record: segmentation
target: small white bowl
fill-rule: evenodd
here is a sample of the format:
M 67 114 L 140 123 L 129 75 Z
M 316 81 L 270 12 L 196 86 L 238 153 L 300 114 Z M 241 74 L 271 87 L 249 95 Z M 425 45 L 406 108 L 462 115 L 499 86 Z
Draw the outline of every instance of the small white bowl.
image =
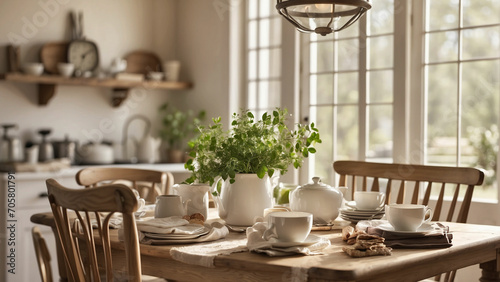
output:
M 68 63 L 63 63 L 61 62 L 57 64 L 58 72 L 64 77 L 70 77 L 73 75 L 74 69 L 75 69 L 74 64 Z
M 163 80 L 164 76 L 164 73 L 162 72 L 149 72 L 148 74 L 148 78 L 151 80 L 155 81 L 159 81 Z
M 39 76 L 43 73 L 44 69 L 43 64 L 41 63 L 26 63 L 23 65 L 23 69 L 24 73 L 31 75 Z

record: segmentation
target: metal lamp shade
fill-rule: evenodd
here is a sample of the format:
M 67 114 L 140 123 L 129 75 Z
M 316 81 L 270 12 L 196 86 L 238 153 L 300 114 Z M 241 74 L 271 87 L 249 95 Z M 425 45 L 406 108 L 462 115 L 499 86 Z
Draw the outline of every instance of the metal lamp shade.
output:
M 371 6 L 368 0 L 277 0 L 276 8 L 280 14 L 286 18 L 290 22 L 300 31 L 309 33 L 314 32 L 323 35 L 342 30 L 356 22 Z M 349 18 L 344 24 L 339 24 L 340 18 Z

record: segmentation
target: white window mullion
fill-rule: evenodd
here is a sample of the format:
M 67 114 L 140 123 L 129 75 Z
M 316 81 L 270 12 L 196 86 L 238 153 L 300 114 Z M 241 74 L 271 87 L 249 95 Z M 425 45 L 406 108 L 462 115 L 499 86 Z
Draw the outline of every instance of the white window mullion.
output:
M 424 87 L 428 84 L 425 80 L 425 68 L 423 64 L 425 53 L 424 27 L 425 23 L 425 9 L 422 0 L 417 1 L 413 1 L 412 9 L 411 26 L 412 32 L 411 34 L 412 50 L 410 58 L 410 75 L 412 79 L 410 82 L 410 100 L 409 102 L 412 107 L 410 107 L 409 130 L 409 138 L 408 142 L 409 150 L 408 163 L 421 164 L 425 162 L 425 151 L 427 147 L 426 140 L 426 126 L 427 114 L 426 109 L 423 105 L 427 104 Z
M 395 18 L 394 33 L 394 79 L 393 84 L 394 93 L 393 116 L 393 158 L 394 162 L 409 163 L 409 157 L 409 120 L 409 108 L 410 74 L 410 58 L 411 50 L 410 46 L 411 22 L 411 3 L 405 0 L 395 0 L 394 6 L 398 7 L 398 11 L 394 13 Z
M 368 79 L 367 75 L 368 71 L 367 67 L 368 63 L 369 44 L 367 42 L 367 16 L 366 16 L 359 19 L 359 26 L 360 30 L 359 43 L 360 48 L 359 55 L 359 64 L 358 68 L 359 72 L 359 138 L 359 142 L 358 160 L 365 160 L 369 142 L 368 138 L 369 128 L 369 122 L 368 118 L 369 114 L 368 99 Z

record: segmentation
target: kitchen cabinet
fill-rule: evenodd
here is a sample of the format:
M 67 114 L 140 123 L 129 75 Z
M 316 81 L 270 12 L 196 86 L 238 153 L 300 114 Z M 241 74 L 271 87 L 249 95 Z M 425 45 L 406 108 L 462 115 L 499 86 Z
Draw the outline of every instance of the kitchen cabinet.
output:
M 3 225 L 0 232 L 0 274 L 3 275 L 0 280 L 8 282 L 14 281 L 18 282 L 27 281 L 41 281 L 33 245 L 31 234 L 31 228 L 35 225 L 29 221 L 32 214 L 40 212 L 51 212 L 46 191 L 45 180 L 48 178 L 54 178 L 64 185 L 72 187 L 78 187 L 74 176 L 78 170 L 76 169 L 68 169 L 63 172 L 57 173 L 0 173 L 0 201 L 5 208 L 0 212 L 0 219 Z M 51 262 L 53 273 L 58 276 L 57 267 L 56 251 L 54 235 L 51 229 L 45 226 L 40 226 L 40 229 L 46 241 L 51 254 L 52 262 Z
M 111 103 L 113 107 L 119 107 L 128 96 L 129 90 L 135 88 L 156 89 L 175 90 L 179 90 L 192 88 L 192 83 L 188 82 L 154 81 L 149 80 L 143 81 L 119 80 L 111 78 L 88 78 L 64 77 L 57 75 L 45 75 L 38 76 L 19 73 L 9 73 L 5 74 L 0 74 L 0 80 L 24 83 L 38 84 L 38 105 L 47 105 L 50 100 L 54 96 L 58 85 L 88 86 L 110 88 L 113 90 L 113 95 Z
M 29 220 L 32 214 L 51 211 L 46 191 L 45 179 L 53 178 L 65 186 L 80 189 L 75 180 L 75 175 L 84 166 L 76 166 L 55 172 L 38 172 L 0 173 L 0 206 L 5 207 L 0 210 L 0 221 L 3 225 L 0 231 L 0 281 L 11 282 L 26 282 L 41 281 L 36 260 L 31 233 L 31 228 L 36 225 Z M 183 164 L 137 164 L 133 165 L 114 165 L 122 167 L 130 167 L 168 171 L 174 175 L 174 183 L 180 183 L 188 177 L 188 172 L 184 169 Z M 54 235 L 50 228 L 38 225 L 47 243 L 51 257 L 52 272 L 56 280 L 59 276 Z

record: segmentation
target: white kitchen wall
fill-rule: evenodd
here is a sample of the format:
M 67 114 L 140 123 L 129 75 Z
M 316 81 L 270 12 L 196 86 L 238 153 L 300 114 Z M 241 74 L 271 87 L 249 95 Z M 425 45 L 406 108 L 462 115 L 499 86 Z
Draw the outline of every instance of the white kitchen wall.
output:
M 87 38 L 96 42 L 100 50 L 101 67 L 107 68 L 113 58 L 121 57 L 134 50 L 144 50 L 154 52 L 163 60 L 180 59 L 182 63 L 181 80 L 192 80 L 197 87 L 193 90 L 174 91 L 134 89 L 130 96 L 122 106 L 117 108 L 110 107 L 111 89 L 82 86 L 58 86 L 55 95 L 47 106 L 37 106 L 37 85 L 0 81 L 0 123 L 16 123 L 20 127 L 14 133 L 26 140 L 40 141 L 37 132 L 40 128 L 53 128 L 51 139 L 61 139 L 67 134 L 81 143 L 102 138 L 119 143 L 122 138 L 122 130 L 126 119 L 133 114 L 143 114 L 153 122 L 153 134 L 157 133 L 160 121 L 157 112 L 159 105 L 175 96 L 179 96 L 178 102 L 193 98 L 202 84 L 198 81 L 198 74 L 205 74 L 196 70 L 196 65 L 186 66 L 183 58 L 191 59 L 187 51 L 182 51 L 182 58 L 175 51 L 183 48 L 176 36 L 188 25 L 194 28 L 201 26 L 192 21 L 193 17 L 188 20 L 181 19 L 176 11 L 180 1 L 172 0 L 108 0 L 104 1 L 94 0 L 1 0 L 0 5 L 0 73 L 7 71 L 6 46 L 13 42 L 21 45 L 21 62 L 39 61 L 38 54 L 42 44 L 55 41 L 66 41 L 70 39 L 69 17 L 68 11 L 84 11 L 84 32 Z M 203 53 L 199 49 L 205 47 L 200 41 L 194 42 L 187 40 L 186 44 L 196 43 L 199 47 L 196 52 Z M 209 84 L 218 85 L 220 77 L 212 77 Z M 209 95 L 210 85 L 205 85 L 203 93 Z M 181 6 L 203 1 L 183 1 Z M 216 88 L 212 93 L 220 91 Z

